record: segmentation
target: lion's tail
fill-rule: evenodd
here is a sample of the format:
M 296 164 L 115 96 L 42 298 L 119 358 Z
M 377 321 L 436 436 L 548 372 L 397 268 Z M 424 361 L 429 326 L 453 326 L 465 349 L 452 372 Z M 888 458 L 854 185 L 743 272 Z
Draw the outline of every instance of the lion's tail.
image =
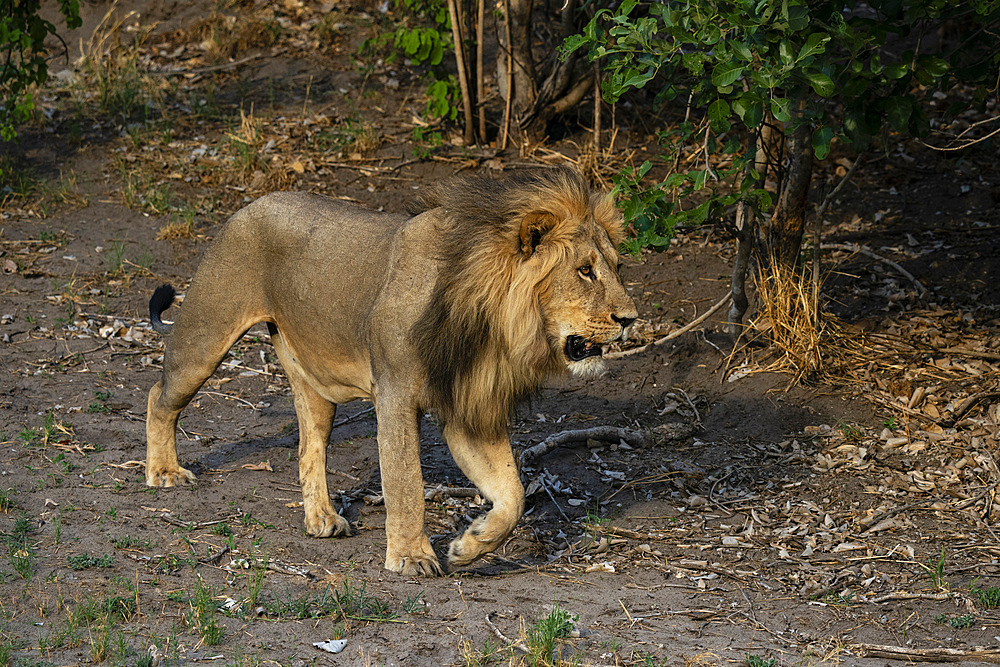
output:
M 149 303 L 150 318 L 153 329 L 160 334 L 169 334 L 174 325 L 165 323 L 161 319 L 161 314 L 173 303 L 176 293 L 172 286 L 165 284 L 157 288 L 154 292 Z

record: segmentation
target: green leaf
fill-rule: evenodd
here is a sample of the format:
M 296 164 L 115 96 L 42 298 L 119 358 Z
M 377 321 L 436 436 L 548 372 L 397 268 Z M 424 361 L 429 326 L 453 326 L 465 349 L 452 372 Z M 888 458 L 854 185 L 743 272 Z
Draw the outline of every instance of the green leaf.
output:
M 918 58 L 918 63 L 919 67 L 927 71 L 932 77 L 939 78 L 945 75 L 949 69 L 949 64 L 944 60 L 937 57 L 927 55 L 923 55 Z
M 620 6 L 616 16 L 628 16 L 637 4 L 638 0 L 624 0 Z
M 753 51 L 743 42 L 734 41 L 729 45 L 733 52 L 742 60 L 749 63 L 753 60 Z
M 770 102 L 772 115 L 778 120 L 782 122 L 789 122 L 791 119 L 791 115 L 790 111 L 791 107 L 791 102 L 786 98 L 779 98 L 772 98 Z
M 708 109 L 708 118 L 713 130 L 717 132 L 725 132 L 729 130 L 731 126 L 729 119 L 731 112 L 729 104 L 724 99 L 718 99 L 710 105 Z
M 779 56 L 781 61 L 786 64 L 791 63 L 793 58 L 792 48 L 787 39 L 782 39 L 779 44 Z
M 806 42 L 800 50 L 798 55 L 795 61 L 800 61 L 811 56 L 825 52 L 825 44 L 831 39 L 829 35 L 817 32 L 809 35 Z
M 886 67 L 884 71 L 886 76 L 890 79 L 897 80 L 901 78 L 907 74 L 908 68 L 905 63 L 898 63 Z
M 834 135 L 833 129 L 829 127 L 821 127 L 815 130 L 812 137 L 812 145 L 817 159 L 822 160 L 826 158 L 830 151 L 831 145 Z
M 646 72 L 632 72 L 628 78 L 622 83 L 622 87 L 627 87 L 642 88 L 655 75 L 656 71 L 655 67 L 650 67 Z
M 732 109 L 748 128 L 753 129 L 759 126 L 763 119 L 764 110 L 760 96 L 750 90 L 732 102 Z
M 744 70 L 744 66 L 735 63 L 727 62 L 717 64 L 713 71 L 712 78 L 712 84 L 718 87 L 722 87 L 731 85 L 740 78 Z
M 444 52 L 444 48 L 443 44 L 440 40 L 436 40 L 432 48 L 428 62 L 432 65 L 439 65 L 442 61 Z
M 809 83 L 817 94 L 823 97 L 829 97 L 833 95 L 835 91 L 835 86 L 831 78 L 822 72 L 806 72 L 805 75 Z
M 886 109 L 887 117 L 892 127 L 898 132 L 906 132 L 908 123 L 913 111 L 913 105 L 910 97 L 900 96 L 891 97 L 886 100 Z

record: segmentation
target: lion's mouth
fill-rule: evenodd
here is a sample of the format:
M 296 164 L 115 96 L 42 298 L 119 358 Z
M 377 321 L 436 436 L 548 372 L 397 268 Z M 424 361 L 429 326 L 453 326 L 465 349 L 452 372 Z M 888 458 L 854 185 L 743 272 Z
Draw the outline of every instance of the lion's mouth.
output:
M 592 356 L 602 356 L 602 349 L 601 345 L 595 342 L 576 335 L 571 335 L 567 337 L 565 345 L 565 351 L 567 358 L 574 362 L 578 362 Z

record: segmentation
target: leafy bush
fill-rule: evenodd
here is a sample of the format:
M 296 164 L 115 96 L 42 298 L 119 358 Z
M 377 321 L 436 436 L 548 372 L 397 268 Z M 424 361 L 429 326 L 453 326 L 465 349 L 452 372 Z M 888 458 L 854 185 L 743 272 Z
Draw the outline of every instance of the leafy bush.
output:
M 766 125 L 788 133 L 804 126 L 809 129 L 816 158 L 827 156 L 836 137 L 859 152 L 870 148 L 884 131 L 922 137 L 930 128 L 918 94 L 955 78 L 982 83 L 1000 60 L 1000 44 L 983 39 L 984 28 L 1000 16 L 1000 8 L 986 0 L 951 5 L 935 0 L 900 3 L 893 0 L 873 0 L 865 11 L 848 2 L 792 0 L 693 0 L 683 3 L 638 4 L 637 0 L 625 0 L 615 9 L 599 9 L 581 34 L 566 40 L 563 55 L 585 48 L 591 60 L 600 60 L 606 73 L 604 99 L 613 103 L 629 91 L 651 87 L 656 103 L 683 102 L 685 120 L 658 134 L 667 160 L 675 168 L 648 189 L 638 184 L 650 167 L 623 171 L 614 182 L 637 237 L 634 246 L 665 248 L 675 226 L 722 218 L 728 206 L 740 200 L 758 215 L 773 207 L 772 197 L 761 189 L 761 176 L 753 161 Z M 975 44 L 971 58 L 964 47 L 945 51 L 941 40 L 921 39 L 948 21 L 962 20 L 964 36 Z M 702 194 L 696 207 L 685 209 L 677 202 L 694 193 Z M 696 159 L 681 161 L 682 151 L 693 152 Z
M 391 50 L 386 60 L 391 63 L 402 56 L 415 65 L 428 66 L 427 77 L 430 81 L 426 90 L 427 98 L 426 112 L 429 117 L 456 120 L 459 111 L 460 95 L 458 83 L 454 76 L 447 72 L 443 64 L 445 56 L 454 52 L 449 15 L 446 3 L 441 0 L 397 0 L 396 8 L 403 13 L 403 20 L 388 33 L 365 41 L 361 48 L 361 52 L 370 54 L 387 49 Z
M 0 71 L 0 139 L 8 141 L 17 137 L 16 126 L 29 119 L 34 108 L 34 100 L 30 90 L 33 85 L 45 83 L 48 75 L 46 40 L 50 35 L 56 35 L 56 28 L 52 23 L 39 16 L 40 0 L 19 0 L 15 2 L 5 2 L 3 12 L 0 16 L 0 59 L 4 63 Z M 59 9 L 69 29 L 81 26 L 78 0 L 59 0 Z

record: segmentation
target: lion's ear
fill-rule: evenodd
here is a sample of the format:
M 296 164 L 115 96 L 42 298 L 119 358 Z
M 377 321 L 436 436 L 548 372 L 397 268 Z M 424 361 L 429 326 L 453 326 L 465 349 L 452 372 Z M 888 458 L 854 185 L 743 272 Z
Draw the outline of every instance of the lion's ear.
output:
M 532 255 L 547 233 L 553 229 L 557 222 L 556 217 L 549 211 L 535 211 L 526 215 L 522 220 L 520 232 L 521 250 L 526 258 Z

